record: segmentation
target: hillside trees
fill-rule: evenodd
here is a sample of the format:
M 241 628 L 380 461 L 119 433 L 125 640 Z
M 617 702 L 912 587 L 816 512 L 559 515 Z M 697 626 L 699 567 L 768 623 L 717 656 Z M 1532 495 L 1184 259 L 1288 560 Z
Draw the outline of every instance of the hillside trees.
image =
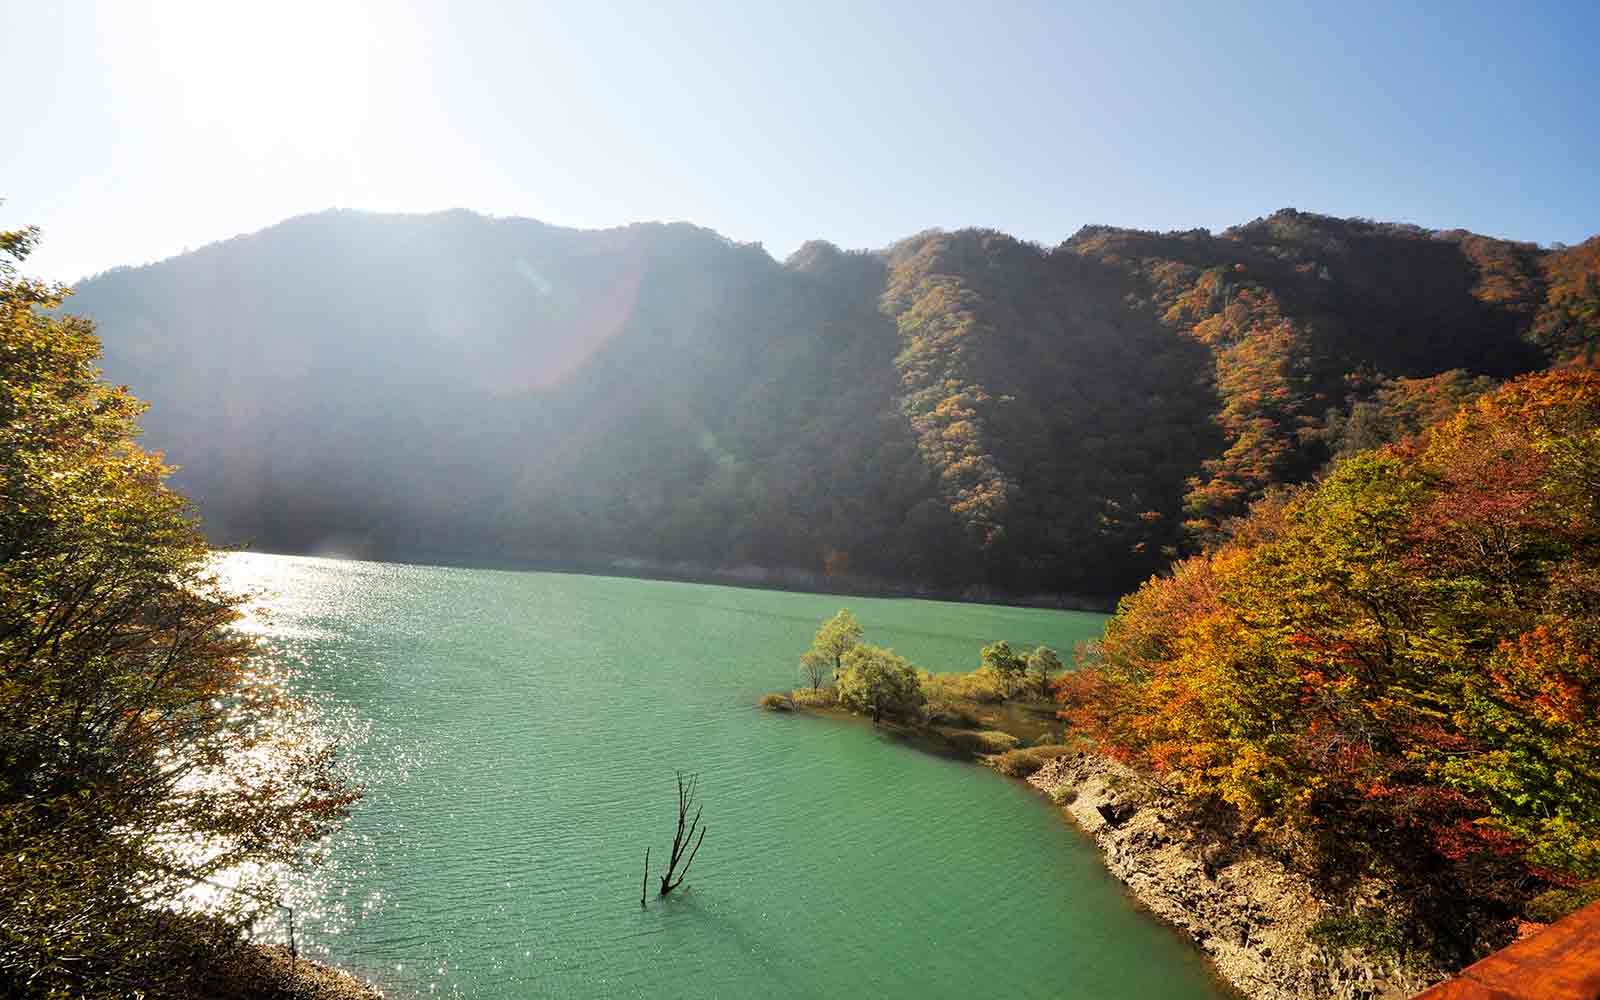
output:
M 917 436 L 918 451 L 985 584 L 998 591 L 1096 589 L 1098 579 L 1142 577 L 1162 564 L 1162 549 L 1178 540 L 1178 498 L 1195 453 L 1211 449 L 1214 435 L 1204 419 L 1209 395 L 1193 376 L 1204 355 L 1147 317 L 1126 317 L 1119 273 L 1067 252 L 1047 252 L 991 230 L 922 234 L 891 249 L 883 309 L 894 318 L 902 347 L 894 362 L 900 378 L 900 408 Z
M 1486 376 L 1474 376 L 1459 368 L 1422 378 L 1350 377 L 1352 394 L 1345 410 L 1331 409 L 1313 435 L 1323 441 L 1334 459 L 1391 443 L 1419 432 L 1425 427 L 1450 417 L 1463 405 L 1493 389 L 1497 383 Z
M 1555 362 L 1578 360 L 1589 366 L 1594 365 L 1596 349 L 1600 344 L 1600 237 L 1594 237 L 1580 245 L 1551 254 L 1544 261 L 1544 269 L 1548 282 L 1548 292 L 1538 311 L 1530 336 Z
M 1215 236 L 1202 232 L 1157 234 L 1089 227 L 1067 243 L 1077 253 L 1112 264 L 1121 271 L 1140 310 L 1156 314 L 1174 333 L 1204 345 L 1210 353 L 1211 382 L 1217 397 L 1212 417 L 1225 438 L 1221 449 L 1200 457 L 1183 499 L 1192 543 L 1216 540 L 1221 525 L 1279 484 L 1305 481 L 1328 458 L 1322 415 L 1358 404 L 1387 381 L 1427 377 L 1455 367 L 1475 375 L 1503 377 L 1539 368 L 1541 358 L 1520 340 L 1543 293 L 1539 252 L 1531 245 L 1492 240 L 1459 231 L 1435 232 L 1407 226 L 1338 219 L 1287 209 Z
M 1570 369 L 1522 378 L 1465 406 L 1458 414 L 1399 444 L 1347 457 L 1320 484 L 1260 502 L 1226 540 L 1127 597 L 1106 629 L 1098 666 L 1069 679 L 1066 713 L 1122 755 L 1144 762 L 1189 796 L 1230 810 L 1259 834 L 1287 844 L 1337 892 L 1375 874 L 1394 887 L 1389 913 L 1412 946 L 1457 965 L 1483 949 L 1477 931 L 1516 915 L 1536 890 L 1600 878 L 1600 727 L 1595 651 L 1600 624 L 1600 376 Z
M 254 639 L 232 629 L 243 598 L 225 591 L 209 569 L 211 554 L 183 499 L 163 485 L 169 468 L 133 443 L 141 402 L 97 378 L 98 343 L 89 322 L 48 312 L 61 303 L 62 290 L 14 276 L 32 235 L 0 235 L 0 249 L 11 258 L 0 275 L 0 778 L 0 890 L 8 904 L 0 925 L 0 978 L 13 994 L 131 996 L 195 974 L 178 956 L 178 932 L 162 908 L 196 875 L 209 875 L 246 863 L 300 863 L 301 847 L 333 829 L 357 794 L 337 767 L 335 751 L 263 663 Z
M 781 265 L 756 248 L 686 225 L 642 225 L 590 232 L 455 212 L 416 217 L 324 212 L 144 268 L 119 270 L 85 283 L 73 305 L 102 321 L 109 370 L 155 401 L 148 439 L 169 449 L 219 541 L 250 540 L 271 549 L 635 569 L 696 575 L 731 570 L 851 589 L 895 586 L 976 596 L 1122 593 L 1206 540 L 1280 484 L 1308 481 L 1331 459 L 1411 428 L 1412 417 L 1386 413 L 1398 388 L 1459 369 L 1465 384 L 1539 369 L 1550 360 L 1528 340 L 1582 304 L 1588 244 L 1568 250 L 1285 210 L 1223 232 L 1152 233 L 1092 226 L 1050 249 L 990 230 L 926 231 L 876 253 L 809 242 Z

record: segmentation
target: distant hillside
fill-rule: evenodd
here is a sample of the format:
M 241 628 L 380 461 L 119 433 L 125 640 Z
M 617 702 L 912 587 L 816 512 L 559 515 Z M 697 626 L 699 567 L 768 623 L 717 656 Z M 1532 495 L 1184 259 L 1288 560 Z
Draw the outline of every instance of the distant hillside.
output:
M 1274 483 L 1308 478 L 1335 453 L 1389 437 L 1515 373 L 1573 351 L 1548 335 L 1592 284 L 1597 242 L 1559 253 L 1470 234 L 1320 217 L 1289 210 L 1216 235 L 1087 228 L 1051 251 L 992 231 L 927 232 L 872 254 L 812 242 L 780 266 L 761 250 L 682 223 L 582 232 L 461 212 L 402 217 L 338 211 L 299 218 L 151 266 L 113 271 L 83 283 L 67 308 L 94 317 L 106 346 L 106 372 L 152 402 L 145 442 L 184 467 L 177 482 L 197 500 L 214 541 L 281 550 L 514 562 L 786 569 L 839 581 L 990 594 L 1121 592 L 1161 567 Z

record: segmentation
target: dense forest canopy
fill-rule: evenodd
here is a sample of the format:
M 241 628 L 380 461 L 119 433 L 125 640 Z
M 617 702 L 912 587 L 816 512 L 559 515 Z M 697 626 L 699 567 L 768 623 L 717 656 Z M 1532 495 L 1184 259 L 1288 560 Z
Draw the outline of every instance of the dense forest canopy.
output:
M 1260 500 L 1218 543 L 1123 599 L 1091 664 L 1064 682 L 1065 714 L 1109 749 L 1145 765 L 1201 809 L 1266 840 L 1319 873 L 1325 895 L 1367 913 L 1368 933 L 1453 968 L 1477 957 L 1519 915 L 1547 921 L 1600 893 L 1600 438 L 1600 374 L 1563 368 L 1514 380 L 1397 444 L 1344 457 L 1322 480 Z M 1389 889 L 1373 896 L 1372 879 Z
M 1510 376 L 1583 355 L 1592 340 L 1598 241 L 1565 250 L 1286 210 L 1224 232 L 1151 233 L 1090 226 L 1051 250 L 992 231 L 925 232 L 871 254 L 810 242 L 780 265 L 761 250 L 682 223 L 586 232 L 459 212 L 414 217 L 328 211 L 143 268 L 116 270 L 83 283 L 69 307 L 99 322 L 108 373 L 151 401 L 147 440 L 172 457 L 215 542 L 389 557 L 794 570 L 847 587 L 878 583 L 992 595 L 1120 593 L 1199 545 L 1276 483 L 1305 481 L 1334 456 L 1393 439 Z

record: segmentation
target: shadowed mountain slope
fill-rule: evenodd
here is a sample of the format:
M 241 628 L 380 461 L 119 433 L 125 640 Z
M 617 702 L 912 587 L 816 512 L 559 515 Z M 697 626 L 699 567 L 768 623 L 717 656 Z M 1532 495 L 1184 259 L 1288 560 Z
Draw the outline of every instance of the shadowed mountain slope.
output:
M 1497 379 L 1547 363 L 1530 343 L 1554 275 L 1569 256 L 1479 236 L 1286 212 L 1226 231 L 1158 234 L 1090 226 L 1051 251 L 992 231 L 926 232 L 872 254 L 810 242 L 781 265 L 761 250 L 682 223 L 586 232 L 459 211 L 408 217 L 336 211 L 307 216 L 147 267 L 115 270 L 85 282 L 67 307 L 99 322 L 107 374 L 151 401 L 145 444 L 167 451 L 215 540 L 280 550 L 529 563 L 786 569 L 806 579 L 1000 595 L 1121 592 L 1276 483 L 1306 478 L 1351 443 L 1395 433 L 1425 409 L 1451 406 Z

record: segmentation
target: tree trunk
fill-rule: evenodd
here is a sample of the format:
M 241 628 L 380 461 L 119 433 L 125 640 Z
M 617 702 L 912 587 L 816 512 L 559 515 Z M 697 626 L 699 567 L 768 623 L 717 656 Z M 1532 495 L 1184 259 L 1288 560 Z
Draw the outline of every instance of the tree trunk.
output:
M 665 896 L 682 884 L 704 838 L 706 829 L 700 826 L 701 810 L 697 808 L 692 820 L 688 819 L 689 808 L 694 807 L 698 776 L 692 774 L 686 783 L 683 775 L 680 771 L 677 776 L 678 792 L 678 810 L 677 823 L 668 866 L 660 881 L 659 895 Z M 677 871 L 680 860 L 684 862 L 681 872 Z M 683 857 L 687 851 L 687 861 Z M 697 828 L 699 835 L 696 839 Z

